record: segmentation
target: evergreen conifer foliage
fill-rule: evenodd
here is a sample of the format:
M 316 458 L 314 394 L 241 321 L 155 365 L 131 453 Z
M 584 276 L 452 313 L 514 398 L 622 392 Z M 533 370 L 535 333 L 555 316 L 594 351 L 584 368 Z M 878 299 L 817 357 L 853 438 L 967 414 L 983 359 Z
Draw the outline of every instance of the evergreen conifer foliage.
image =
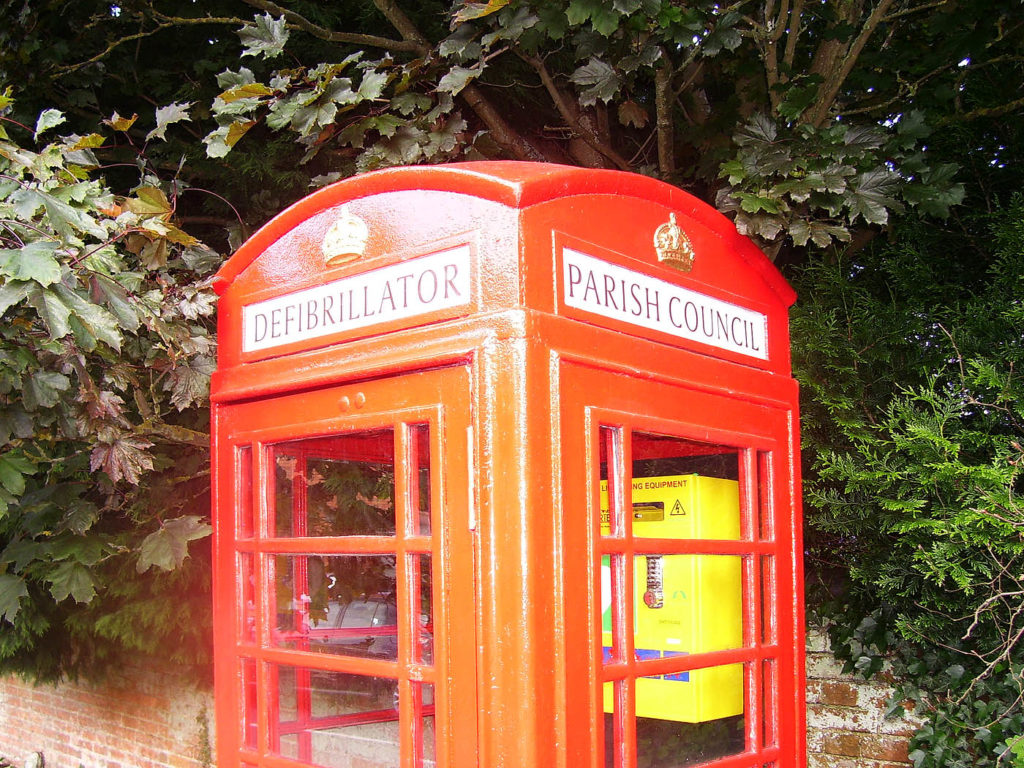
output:
M 802 412 L 805 458 L 805 510 L 809 528 L 809 596 L 815 613 L 833 623 L 833 640 L 851 669 L 871 675 L 880 668 L 882 652 L 896 652 L 902 683 L 899 696 L 917 700 L 930 721 L 914 738 L 913 761 L 918 766 L 1015 764 L 1012 750 L 1024 733 L 1024 502 L 1024 380 L 1024 198 L 1017 196 L 1005 206 L 977 217 L 976 242 L 966 244 L 921 223 L 906 222 L 888 245 L 847 257 L 814 259 L 797 281 L 802 298 L 793 315 L 794 367 L 803 388 Z

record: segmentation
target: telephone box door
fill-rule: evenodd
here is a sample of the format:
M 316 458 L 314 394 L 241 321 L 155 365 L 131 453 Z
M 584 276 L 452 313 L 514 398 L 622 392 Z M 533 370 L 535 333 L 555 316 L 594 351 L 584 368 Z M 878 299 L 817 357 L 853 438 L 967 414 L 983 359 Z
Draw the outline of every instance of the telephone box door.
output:
M 217 538 L 218 690 L 219 723 L 239 723 L 237 731 L 217 734 L 222 764 L 263 765 L 289 764 L 368 768 L 476 765 L 475 645 L 472 590 L 451 587 L 474 582 L 467 471 L 469 376 L 465 368 L 453 367 L 374 381 L 289 394 L 218 407 L 219 498 L 233 509 L 234 529 L 222 525 Z
M 783 403 L 722 396 L 683 382 L 652 381 L 564 362 L 560 384 L 562 391 L 592 393 L 562 406 L 565 511 L 577 524 L 564 523 L 567 553 L 582 553 L 567 573 L 588 573 L 595 601 L 566 600 L 566 626 L 580 628 L 566 639 L 569 765 L 614 768 L 674 768 L 721 759 L 723 766 L 775 765 L 780 754 L 799 754 L 795 709 L 804 674 L 796 665 L 798 609 L 793 600 L 794 551 L 793 481 L 788 473 L 794 425 Z

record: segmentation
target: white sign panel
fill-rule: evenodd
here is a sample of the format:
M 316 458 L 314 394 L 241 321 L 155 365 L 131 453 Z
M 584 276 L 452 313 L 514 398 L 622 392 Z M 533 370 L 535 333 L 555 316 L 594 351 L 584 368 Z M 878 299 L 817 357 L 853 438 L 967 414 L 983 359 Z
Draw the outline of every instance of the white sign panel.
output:
M 455 248 L 245 306 L 243 310 L 243 352 L 252 352 L 399 320 L 406 320 L 425 314 L 467 305 L 471 299 L 471 259 L 468 245 Z
M 767 317 L 762 313 L 711 297 L 638 272 L 633 271 L 565 247 L 562 256 L 563 297 L 565 305 L 590 313 L 763 360 L 767 360 Z

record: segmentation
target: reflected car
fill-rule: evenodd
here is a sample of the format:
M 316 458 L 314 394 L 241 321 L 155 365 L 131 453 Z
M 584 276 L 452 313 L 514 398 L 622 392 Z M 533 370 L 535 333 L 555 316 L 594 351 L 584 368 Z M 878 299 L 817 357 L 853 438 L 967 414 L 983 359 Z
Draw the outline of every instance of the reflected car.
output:
M 322 640 L 324 644 L 334 647 L 345 647 L 344 652 L 386 658 L 395 658 L 397 654 L 397 612 L 395 604 L 385 599 L 371 597 L 356 599 L 344 604 L 331 603 L 328 608 L 326 620 L 314 628 L 328 630 Z

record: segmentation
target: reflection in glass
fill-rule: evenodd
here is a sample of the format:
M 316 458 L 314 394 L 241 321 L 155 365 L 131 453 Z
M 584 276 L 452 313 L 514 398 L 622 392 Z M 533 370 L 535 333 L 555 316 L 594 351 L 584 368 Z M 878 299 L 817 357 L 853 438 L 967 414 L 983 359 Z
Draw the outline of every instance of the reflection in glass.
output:
M 431 535 L 430 479 L 430 449 L 428 425 L 422 424 L 409 426 L 409 446 L 410 454 L 408 466 L 411 470 L 409 474 L 411 507 L 412 513 L 412 534 Z
M 391 429 L 325 438 L 312 438 L 273 445 L 275 534 L 280 537 L 371 535 L 395 535 L 394 433 Z
M 632 470 L 634 478 L 668 475 L 680 475 L 697 474 L 702 476 L 733 480 L 738 480 L 739 473 L 738 450 L 731 447 L 693 441 L 671 436 L 637 432 L 633 432 L 631 442 L 633 465 Z
M 238 599 L 240 604 L 239 617 L 240 624 L 239 631 L 239 637 L 244 642 L 255 643 L 257 635 L 256 628 L 257 624 L 256 611 L 256 589 L 254 565 L 254 555 L 250 553 L 238 553 L 238 557 L 239 589 Z
M 255 532 L 254 517 L 254 496 L 252 466 L 252 448 L 248 445 L 236 447 L 236 494 L 238 538 L 244 539 L 253 537 Z
M 429 664 L 433 663 L 433 630 L 434 624 L 431 556 L 426 554 L 412 556 L 412 565 L 419 570 L 413 574 L 413 582 L 416 591 L 413 597 L 413 604 L 418 606 L 419 627 L 415 634 L 418 638 L 414 652 L 414 660 L 422 663 Z
M 274 580 L 277 608 L 273 644 L 278 647 L 338 654 L 393 659 L 398 658 L 395 555 L 339 556 L 297 555 L 276 555 Z
M 659 656 L 701 653 L 742 647 L 742 556 L 726 555 L 641 555 L 634 557 L 634 637 L 637 656 L 649 651 L 656 652 Z
M 678 768 L 741 753 L 745 750 L 745 719 L 742 713 L 734 716 L 698 722 L 685 722 L 638 716 L 636 722 L 637 768 Z
M 703 539 L 740 539 L 739 459 L 738 450 L 653 434 L 633 433 L 632 521 L 634 537 L 641 538 Z
M 771 491 L 773 481 L 772 476 L 771 453 L 764 451 L 757 451 L 757 501 L 760 539 L 765 540 L 774 540 L 774 518 Z
M 270 747 L 285 757 L 328 766 L 349 766 L 357 757 L 368 761 L 390 753 L 398 754 L 398 699 L 397 682 L 389 679 L 334 673 L 287 666 L 278 666 L 278 720 L 276 724 L 277 742 Z
M 421 723 L 422 727 L 421 735 L 422 753 L 416 764 L 428 768 L 432 768 L 435 764 L 436 736 L 433 701 L 434 697 L 433 685 L 428 684 L 413 684 L 413 695 L 420 697 L 418 705 L 421 709 L 422 715 Z
M 776 726 L 778 714 L 777 707 L 777 660 L 769 659 L 762 662 L 762 691 L 764 715 L 762 719 L 763 728 L 762 739 L 763 746 L 770 747 L 777 745 L 777 735 Z
M 601 611 L 603 654 L 603 663 L 623 660 L 624 655 L 618 634 L 613 628 L 624 620 L 621 604 L 615 600 L 614 596 L 624 594 L 628 588 L 625 584 L 619 584 L 620 580 L 625 571 L 621 566 L 622 559 L 621 555 L 604 555 L 601 559 L 600 584 L 601 592 Z
M 255 660 L 250 658 L 241 658 L 240 663 L 241 667 L 240 672 L 242 712 L 241 725 L 242 746 L 251 749 L 257 749 L 257 723 L 258 719 L 257 706 L 257 669 Z
M 398 765 L 400 736 L 398 683 L 391 679 L 321 671 L 281 665 L 276 667 L 278 682 L 278 716 L 270 750 L 282 756 L 327 768 L 348 768 L 359 765 Z M 423 755 L 422 766 L 434 766 L 433 690 L 430 685 L 414 687 L 414 696 L 420 696 L 419 706 L 422 716 L 416 750 Z
M 761 616 L 762 633 L 761 642 L 765 644 L 774 644 L 778 642 L 776 601 L 775 557 L 771 556 L 763 556 L 761 560 L 761 601 L 762 605 Z

